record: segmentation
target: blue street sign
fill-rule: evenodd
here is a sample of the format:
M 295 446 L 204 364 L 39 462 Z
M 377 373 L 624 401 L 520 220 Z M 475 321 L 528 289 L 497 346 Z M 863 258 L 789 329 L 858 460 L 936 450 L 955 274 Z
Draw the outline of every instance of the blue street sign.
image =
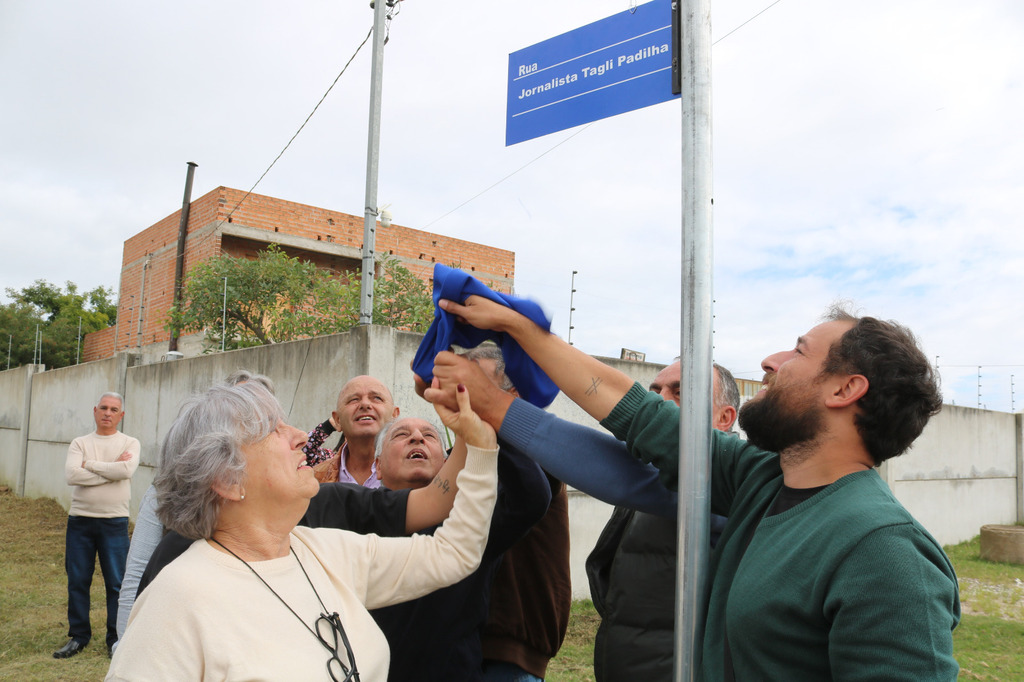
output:
M 655 0 L 510 54 L 509 58 L 506 146 L 547 134 L 679 97 L 672 93 L 672 29 L 671 0 Z

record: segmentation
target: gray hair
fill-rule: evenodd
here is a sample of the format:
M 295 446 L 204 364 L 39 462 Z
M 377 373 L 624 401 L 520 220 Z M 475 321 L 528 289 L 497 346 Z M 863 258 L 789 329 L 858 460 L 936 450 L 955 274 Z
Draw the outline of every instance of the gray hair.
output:
M 487 341 L 474 348 L 465 351 L 459 354 L 465 358 L 476 362 L 483 359 L 488 359 L 495 362 L 495 367 L 496 377 L 500 380 L 497 382 L 501 390 L 508 392 L 514 388 L 514 384 L 505 372 L 505 363 L 503 355 L 499 347 L 492 342 Z
M 251 381 L 262 384 L 271 394 L 276 394 L 275 387 L 271 379 L 265 375 L 254 373 L 245 369 L 238 369 L 226 377 L 224 381 L 227 385 L 233 386 Z
M 408 416 L 406 417 L 399 417 L 391 420 L 384 424 L 375 439 L 374 446 L 374 456 L 375 460 L 379 460 L 383 450 L 387 435 L 399 423 L 411 419 L 421 419 L 419 417 Z M 435 432 L 438 436 L 440 443 L 441 432 L 434 423 L 426 419 L 420 420 L 426 422 Z M 446 459 L 448 454 L 442 450 L 442 453 Z
M 104 398 L 112 397 L 116 399 L 120 402 L 122 412 L 124 409 L 124 400 L 122 395 L 116 392 L 105 392 L 101 395 L 97 401 L 97 408 Z
M 260 382 L 250 381 L 233 386 L 220 384 L 192 397 L 186 402 L 165 438 L 161 453 L 162 467 L 154 482 L 157 494 L 158 516 L 165 527 L 191 539 L 210 538 L 215 528 L 222 500 L 213 487 L 217 485 L 229 486 L 242 483 L 246 473 L 246 460 L 242 448 L 261 441 L 272 433 L 284 419 L 283 410 L 274 395 Z
M 713 362 L 713 368 L 718 374 L 719 382 L 717 390 L 714 397 L 714 401 L 724 406 L 731 406 L 738 410 L 740 405 L 740 396 L 737 383 L 731 372 L 719 364 Z

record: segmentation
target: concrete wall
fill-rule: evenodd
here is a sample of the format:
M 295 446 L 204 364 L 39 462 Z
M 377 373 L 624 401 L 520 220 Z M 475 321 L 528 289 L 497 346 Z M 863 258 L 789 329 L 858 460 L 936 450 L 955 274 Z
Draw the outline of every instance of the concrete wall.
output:
M 371 373 L 393 388 L 395 401 L 405 415 L 437 420 L 432 408 L 415 394 L 408 368 L 422 336 L 383 327 L 359 327 L 349 333 L 137 366 L 141 356 L 121 353 L 111 359 L 40 373 L 26 367 L 0 373 L 0 482 L 30 497 L 52 496 L 67 508 L 71 498 L 62 474 L 69 441 L 94 429 L 91 410 L 101 392 L 114 389 L 126 396 L 123 431 L 140 439 L 143 461 L 133 479 L 132 516 L 159 462 L 159 445 L 185 398 L 241 368 L 270 376 L 291 423 L 306 430 L 328 418 L 341 385 L 352 376 Z M 947 405 L 930 423 L 910 453 L 887 463 L 880 471 L 902 503 L 945 545 L 974 537 L 984 523 L 1013 523 L 1024 518 L 1022 508 L 1022 416 Z M 609 505 L 572 490 L 570 494 L 571 565 L 574 596 L 590 596 L 583 565 L 612 510 Z M 601 358 L 647 386 L 662 366 Z M 549 409 L 561 418 L 600 429 L 595 422 L 561 394 Z
M 933 418 L 909 452 L 884 464 L 881 472 L 896 496 L 942 544 L 951 544 L 975 537 L 983 524 L 1011 524 L 1023 519 L 1020 512 L 1021 488 L 1021 414 L 992 412 L 968 407 L 945 405 L 939 415 Z
M 6 483 L 20 495 L 24 494 L 24 480 L 27 451 L 28 427 L 32 382 L 35 372 L 40 371 L 43 366 L 27 365 L 16 369 L 0 372 L 0 482 Z

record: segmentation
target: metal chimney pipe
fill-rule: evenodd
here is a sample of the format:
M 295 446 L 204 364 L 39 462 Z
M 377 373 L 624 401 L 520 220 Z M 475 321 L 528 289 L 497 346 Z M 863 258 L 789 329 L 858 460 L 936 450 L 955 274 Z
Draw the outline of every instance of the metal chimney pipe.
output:
M 181 290 L 183 275 L 183 268 L 185 244 L 190 208 L 193 178 L 197 164 L 193 162 L 188 163 L 179 230 L 175 268 L 173 305 L 179 305 L 181 297 Z M 178 332 L 172 330 L 169 342 L 168 351 L 177 351 Z

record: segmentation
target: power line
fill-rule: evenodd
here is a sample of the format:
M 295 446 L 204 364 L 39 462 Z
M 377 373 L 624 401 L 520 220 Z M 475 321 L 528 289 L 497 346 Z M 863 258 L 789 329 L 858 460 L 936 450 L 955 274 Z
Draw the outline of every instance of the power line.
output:
M 428 223 L 421 228 L 425 230 L 463 207 L 523 170 L 593 125 L 596 121 L 588 124 L 576 132 L 556 144 L 519 168 L 491 185 L 444 214 Z M 725 39 L 782 1 L 776 0 L 759 12 L 712 43 L 713 46 Z
M 564 139 L 511 173 L 502 178 L 441 216 L 426 224 L 421 229 L 425 230 L 434 224 L 448 216 L 518 173 L 581 133 L 591 127 L 594 123 L 593 121 L 582 128 Z
M 254 184 L 238 202 L 228 215 L 226 219 L 230 219 L 233 214 L 244 201 L 253 191 L 290 146 L 313 116 L 341 77 L 369 39 L 373 31 L 372 26 L 367 35 L 357 48 L 353 54 L 302 124 L 277 156 Z
M 720 42 L 740 29 L 782 1 L 780 0 L 776 0 L 772 4 L 766 7 L 762 10 L 718 39 L 712 43 L 712 46 L 716 45 Z
M 967 365 L 962 365 L 946 364 L 944 363 L 938 366 L 940 369 L 951 368 L 966 368 L 975 369 L 980 367 L 983 368 L 1011 368 L 1024 367 L 1024 365 L 1018 364 L 978 364 L 978 363 Z

